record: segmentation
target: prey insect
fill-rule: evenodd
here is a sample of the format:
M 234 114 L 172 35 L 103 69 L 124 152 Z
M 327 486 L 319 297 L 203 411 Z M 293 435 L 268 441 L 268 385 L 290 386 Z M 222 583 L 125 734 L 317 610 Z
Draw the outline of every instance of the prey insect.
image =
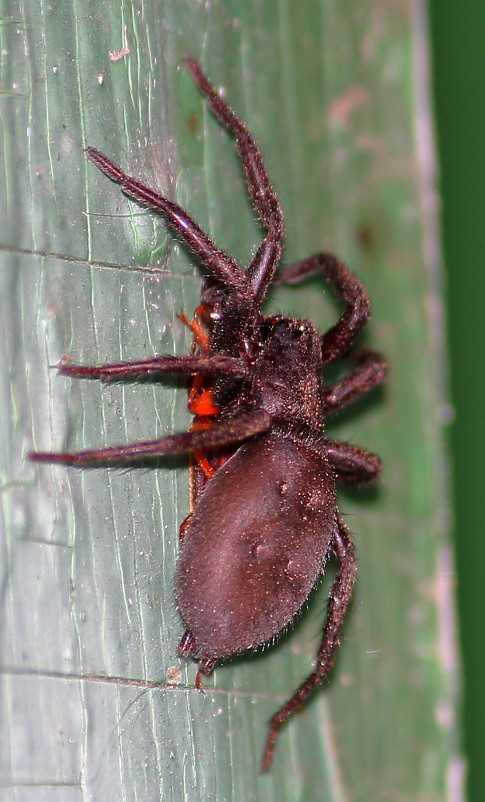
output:
M 181 530 L 181 544 L 176 583 L 178 607 L 186 629 L 178 651 L 198 662 L 197 685 L 219 662 L 272 642 L 294 621 L 333 555 L 340 565 L 329 593 L 328 607 L 314 670 L 271 719 L 263 759 L 263 770 L 269 770 L 279 730 L 328 676 L 333 666 L 357 571 L 351 537 L 339 513 L 336 498 L 336 484 L 363 485 L 373 482 L 381 472 L 380 458 L 359 447 L 327 438 L 322 433 L 326 416 L 337 412 L 383 381 L 387 370 L 384 358 L 374 351 L 355 348 L 354 340 L 370 316 L 370 303 L 363 285 L 345 265 L 329 253 L 319 253 L 278 272 L 284 229 L 283 213 L 266 170 L 259 147 L 243 122 L 214 89 L 194 58 L 186 58 L 186 65 L 217 119 L 232 135 L 243 167 L 251 201 L 265 234 L 246 268 L 214 244 L 184 209 L 128 175 L 94 147 L 87 148 L 87 157 L 129 197 L 160 214 L 206 268 L 200 303 L 189 325 L 193 333 L 192 354 L 183 356 L 159 356 L 135 362 L 90 366 L 61 362 L 59 372 L 64 376 L 105 381 L 133 380 L 170 373 L 186 376 L 190 382 L 189 407 L 195 416 L 190 430 L 146 442 L 68 453 L 37 452 L 30 455 L 37 462 L 82 466 L 117 465 L 154 455 L 190 453 L 192 462 L 192 509 Z M 346 305 L 338 321 L 321 335 L 309 321 L 277 315 L 264 316 L 261 307 L 271 285 L 294 285 L 317 273 Z M 349 360 L 351 371 L 337 382 L 323 384 L 322 369 L 342 356 Z

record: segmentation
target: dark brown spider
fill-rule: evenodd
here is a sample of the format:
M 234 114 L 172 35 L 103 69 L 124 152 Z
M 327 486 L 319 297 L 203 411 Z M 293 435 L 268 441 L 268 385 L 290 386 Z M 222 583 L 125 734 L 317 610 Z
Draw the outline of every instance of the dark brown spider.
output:
M 326 560 L 334 554 L 341 565 L 330 591 L 325 624 L 314 670 L 271 720 L 263 760 L 263 770 L 269 770 L 279 729 L 327 676 L 333 666 L 356 574 L 353 543 L 336 507 L 336 482 L 352 485 L 368 484 L 380 476 L 380 458 L 362 449 L 321 436 L 326 414 L 338 411 L 383 381 L 387 369 L 383 357 L 373 351 L 353 348 L 354 339 L 370 316 L 370 302 L 360 281 L 333 255 L 319 253 L 274 275 L 282 250 L 283 214 L 267 174 L 259 148 L 246 127 L 214 89 L 194 59 L 185 61 L 198 87 L 208 99 L 212 112 L 233 136 L 243 166 L 253 207 L 266 232 L 250 264 L 244 269 L 217 247 L 183 209 L 126 174 L 95 148 L 88 147 L 86 156 L 130 197 L 161 214 L 207 268 L 200 303 L 190 323 L 194 338 L 191 356 L 160 356 L 136 362 L 87 367 L 61 362 L 59 372 L 66 376 L 106 381 L 138 379 L 169 373 L 192 376 L 188 406 L 195 415 L 191 430 L 151 441 L 72 453 L 32 453 L 34 461 L 78 466 L 114 465 L 153 455 L 189 452 L 192 456 L 192 513 L 181 527 L 182 543 L 177 575 L 177 601 L 186 629 L 178 650 L 198 661 L 197 686 L 202 674 L 210 674 L 215 665 L 238 653 L 253 650 L 275 640 L 295 619 L 325 568 Z M 262 315 L 261 306 L 271 284 L 295 284 L 318 272 L 347 305 L 339 321 L 321 336 L 307 320 Z M 322 385 L 322 368 L 346 355 L 354 362 L 354 371 L 334 384 Z

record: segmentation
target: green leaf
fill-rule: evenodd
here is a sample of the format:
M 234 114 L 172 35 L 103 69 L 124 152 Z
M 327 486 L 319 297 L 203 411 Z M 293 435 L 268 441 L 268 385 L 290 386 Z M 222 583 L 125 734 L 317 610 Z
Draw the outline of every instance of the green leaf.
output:
M 195 4 L 186 2 L 21 4 L 5 0 L 1 27 L 3 64 L 0 104 L 3 144 L 1 313 L 2 337 L 2 563 L 1 654 L 3 677 L 0 760 L 3 782 L 16 800 L 138 799 L 203 800 L 441 800 L 459 768 L 455 716 L 456 676 L 443 424 L 446 418 L 439 267 L 428 100 L 419 71 L 426 62 L 426 30 L 415 6 L 317 2 Z M 110 387 L 58 377 L 52 367 L 65 355 L 76 362 L 99 363 L 187 351 L 190 338 L 176 314 L 197 304 L 200 269 L 159 219 L 127 200 L 82 154 L 86 144 L 99 148 L 126 170 L 183 205 L 222 247 L 246 264 L 259 237 L 230 137 L 216 124 L 181 62 L 188 52 L 197 58 L 259 140 L 287 217 L 286 263 L 321 249 L 336 251 L 368 285 L 375 307 L 366 342 L 386 352 L 391 370 L 385 389 L 332 424 L 331 436 L 356 442 L 382 455 L 386 471 L 375 493 L 341 494 L 341 507 L 356 541 L 360 569 L 358 586 L 333 680 L 281 734 L 271 775 L 258 775 L 268 718 L 309 671 L 319 641 L 329 580 L 324 581 L 295 631 L 272 650 L 218 669 L 202 695 L 193 688 L 196 668 L 176 656 L 183 629 L 176 608 L 173 581 L 180 523 L 189 510 L 185 461 L 173 460 L 155 471 L 74 470 L 33 465 L 24 459 L 28 449 L 73 449 L 148 439 L 189 426 L 185 392 L 178 382 Z M 273 292 L 270 307 L 310 318 L 325 330 L 339 312 L 317 280 L 302 288 Z

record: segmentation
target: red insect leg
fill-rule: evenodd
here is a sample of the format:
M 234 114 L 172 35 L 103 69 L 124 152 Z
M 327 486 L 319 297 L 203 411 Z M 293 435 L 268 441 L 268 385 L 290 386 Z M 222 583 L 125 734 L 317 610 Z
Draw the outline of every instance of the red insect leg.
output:
M 219 414 L 220 409 L 213 399 L 212 378 L 194 375 L 188 394 L 188 409 L 195 416 L 190 428 L 191 431 L 208 428 L 213 425 L 213 417 Z M 198 497 L 216 471 L 209 458 L 200 451 L 195 451 L 191 456 L 189 468 L 190 510 L 193 511 Z M 180 320 L 191 329 L 193 336 L 191 353 L 200 352 L 206 354 L 210 354 L 210 339 L 208 331 L 201 319 L 206 311 L 206 304 L 201 304 L 195 309 L 193 318 L 191 322 L 182 311 L 179 315 Z M 182 538 L 190 516 L 183 523 L 181 527 L 181 536 Z

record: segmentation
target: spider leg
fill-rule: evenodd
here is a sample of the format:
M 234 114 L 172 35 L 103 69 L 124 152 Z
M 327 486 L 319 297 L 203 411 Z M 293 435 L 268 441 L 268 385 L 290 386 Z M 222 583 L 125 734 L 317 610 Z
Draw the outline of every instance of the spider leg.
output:
M 367 321 L 371 312 L 371 304 L 364 287 L 351 271 L 339 260 L 333 255 L 326 253 L 318 253 L 303 261 L 290 266 L 283 270 L 274 285 L 296 284 L 318 273 L 322 274 L 324 278 L 348 306 L 336 324 L 327 331 L 321 338 L 323 365 L 328 364 L 344 354 L 352 344 L 357 334 Z
M 186 63 L 198 87 L 207 97 L 212 111 L 221 124 L 233 135 L 236 148 L 243 166 L 250 196 L 257 216 L 266 228 L 267 232 L 249 266 L 246 274 L 251 286 L 251 293 L 256 306 L 261 303 L 265 295 L 276 265 L 281 255 L 281 240 L 283 235 L 284 219 L 282 210 L 269 178 L 259 146 L 244 124 L 213 87 L 194 58 L 186 58 Z
M 367 485 L 379 478 L 382 468 L 382 463 L 378 456 L 359 447 L 327 438 L 322 438 L 322 444 L 323 450 L 336 472 L 337 481 L 350 485 Z
M 87 147 L 85 152 L 88 158 L 104 173 L 116 183 L 120 184 L 122 192 L 142 205 L 161 213 L 172 228 L 196 254 L 214 276 L 232 290 L 244 296 L 248 294 L 248 281 L 244 272 L 230 256 L 216 246 L 193 219 L 178 205 L 162 196 L 133 177 L 125 173 L 106 156 L 94 147 Z
M 195 684 L 198 690 L 203 691 L 202 682 L 202 676 L 210 676 L 214 669 L 218 661 L 207 658 L 203 658 L 199 660 L 199 666 L 196 677 Z M 190 657 L 196 649 L 194 634 L 190 630 L 186 630 L 179 644 L 178 650 L 180 655 L 184 657 Z
M 340 563 L 340 568 L 331 588 L 321 644 L 318 651 L 315 671 L 310 674 L 293 695 L 272 717 L 263 757 L 262 771 L 266 772 L 270 769 L 275 743 L 281 728 L 292 715 L 301 709 L 316 687 L 320 685 L 332 669 L 340 642 L 341 631 L 355 581 L 356 571 L 356 564 L 353 545 L 349 534 L 342 521 L 338 519 L 336 533 L 332 544 L 334 552 Z
M 387 363 L 382 355 L 369 349 L 360 348 L 353 350 L 350 354 L 351 360 L 357 365 L 353 372 L 334 383 L 323 387 L 322 396 L 326 413 L 333 413 L 344 408 L 358 398 L 383 382 L 387 373 Z
M 82 365 L 61 361 L 58 366 L 59 374 L 75 378 L 98 379 L 105 382 L 127 380 L 137 381 L 165 374 L 197 375 L 212 376 L 222 374 L 237 378 L 244 378 L 247 374 L 247 367 L 244 361 L 236 358 L 219 354 L 209 355 L 175 356 L 165 355 L 135 362 L 126 362 L 96 366 Z
M 257 410 L 233 419 L 216 423 L 210 428 L 203 430 L 177 433 L 155 440 L 98 449 L 64 453 L 42 452 L 30 452 L 29 458 L 36 462 L 71 465 L 77 467 L 88 467 L 122 465 L 134 460 L 142 460 L 147 457 L 169 454 L 180 454 L 197 450 L 214 449 L 240 442 L 267 430 L 271 422 L 268 413 Z

